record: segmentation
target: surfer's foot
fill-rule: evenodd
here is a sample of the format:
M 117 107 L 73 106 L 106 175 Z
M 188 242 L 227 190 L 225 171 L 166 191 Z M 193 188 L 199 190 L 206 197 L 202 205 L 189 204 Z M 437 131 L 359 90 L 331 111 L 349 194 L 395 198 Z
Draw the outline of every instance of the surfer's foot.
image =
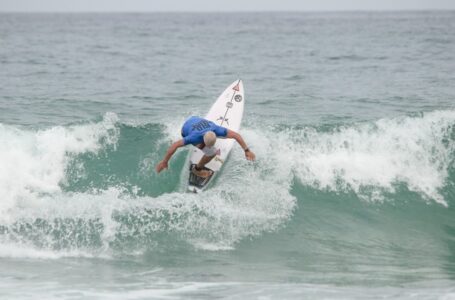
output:
M 205 178 L 209 177 L 212 173 L 211 171 L 203 169 L 198 169 L 196 165 L 192 170 L 193 174 L 194 174 L 199 177 Z

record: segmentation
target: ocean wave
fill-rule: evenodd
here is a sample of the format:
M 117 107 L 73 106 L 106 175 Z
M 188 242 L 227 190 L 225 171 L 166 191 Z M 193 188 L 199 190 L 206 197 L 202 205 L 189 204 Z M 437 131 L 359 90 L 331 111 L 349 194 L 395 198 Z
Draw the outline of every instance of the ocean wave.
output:
M 4 125 L 0 125 L 0 157 L 3 168 L 0 187 L 0 240 L 7 248 L 0 249 L 0 256 L 10 256 L 14 247 L 22 248 L 14 255 L 53 257 L 48 253 L 69 256 L 92 255 L 101 256 L 141 254 L 145 251 L 162 251 L 187 246 L 207 250 L 229 250 L 245 238 L 257 236 L 283 228 L 292 218 L 298 202 L 309 196 L 296 194 L 295 187 L 296 182 L 308 189 L 355 195 L 367 203 L 400 200 L 396 189 L 400 186 L 424 200 L 446 206 L 451 203 L 446 190 L 453 187 L 454 138 L 455 112 L 449 110 L 343 126 L 299 127 L 280 126 L 268 127 L 253 124 L 241 131 L 257 156 L 257 163 L 246 162 L 241 149 L 235 147 L 221 174 L 212 187 L 200 195 L 185 193 L 186 171 L 186 151 L 178 151 L 167 172 L 157 175 L 153 170 L 171 141 L 179 137 L 179 124 L 175 121 L 165 124 L 124 124 L 113 114 L 108 114 L 99 122 L 31 130 Z
M 284 158 L 285 164 L 294 170 L 295 174 L 301 182 L 315 188 L 341 192 L 352 191 L 367 201 L 384 200 L 387 193 L 394 193 L 398 184 L 405 184 L 408 190 L 417 193 L 429 201 L 433 200 L 447 207 L 448 201 L 444 198 L 443 190 L 450 182 L 450 173 L 455 155 L 455 111 L 436 111 L 418 116 L 382 119 L 372 123 L 354 124 L 346 126 L 336 126 L 325 132 L 318 131 L 317 128 L 285 129 L 271 134 L 278 152 L 285 153 Z

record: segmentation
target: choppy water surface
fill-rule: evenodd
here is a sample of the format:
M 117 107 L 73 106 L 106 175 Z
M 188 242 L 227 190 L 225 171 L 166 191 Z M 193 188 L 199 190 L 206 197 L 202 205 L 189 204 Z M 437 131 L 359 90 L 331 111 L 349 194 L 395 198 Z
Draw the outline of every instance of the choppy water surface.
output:
M 0 14 L 0 298 L 127 299 L 226 299 L 403 298 L 455 298 L 455 63 L 455 16 L 454 12 L 380 13 L 87 14 Z M 153 171 L 171 141 L 178 138 L 182 121 L 191 114 L 203 115 L 224 87 L 239 77 L 244 80 L 247 101 L 242 134 L 258 157 L 255 163 L 246 162 L 239 147 L 235 148 L 216 183 L 203 195 L 184 193 L 186 150 L 177 152 L 168 171 L 159 175 Z

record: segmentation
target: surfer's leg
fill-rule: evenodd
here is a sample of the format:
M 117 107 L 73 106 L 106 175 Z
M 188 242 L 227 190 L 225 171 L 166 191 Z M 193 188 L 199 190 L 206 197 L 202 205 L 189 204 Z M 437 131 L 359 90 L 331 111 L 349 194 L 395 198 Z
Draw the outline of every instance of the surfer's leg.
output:
M 197 165 L 198 169 L 202 169 L 205 165 L 211 161 L 216 155 L 211 156 L 203 155 L 198 164 Z

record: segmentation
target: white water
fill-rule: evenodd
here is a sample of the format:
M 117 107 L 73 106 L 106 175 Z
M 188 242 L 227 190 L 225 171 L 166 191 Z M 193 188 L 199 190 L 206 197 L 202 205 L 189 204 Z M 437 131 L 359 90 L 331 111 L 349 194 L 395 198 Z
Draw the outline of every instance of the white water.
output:
M 448 205 L 440 191 L 444 186 L 454 150 L 453 141 L 446 139 L 449 128 L 455 124 L 455 111 L 436 111 L 423 116 L 380 120 L 375 123 L 354 125 L 323 133 L 310 128 L 281 130 L 270 128 L 246 128 L 241 132 L 257 156 L 257 162 L 251 163 L 244 159 L 242 151 L 236 146 L 215 186 L 202 195 L 198 195 L 176 192 L 153 198 L 125 194 L 121 187 L 113 186 L 106 190 L 65 194 L 59 185 L 66 180 L 66 167 L 75 155 L 88 152 L 96 153 L 106 147 L 115 146 L 120 133 L 116 126 L 116 116 L 109 114 L 99 123 L 61 127 L 32 131 L 1 125 L 0 130 L 0 158 L 3 167 L 0 174 L 0 225 L 10 227 L 16 224 L 30 224 L 39 218 L 52 222 L 55 218 L 73 218 L 88 221 L 97 219 L 103 226 L 101 248 L 95 249 L 81 247 L 69 240 L 69 247 L 62 249 L 56 248 L 57 242 L 48 234 L 37 231 L 36 236 L 44 246 L 38 247 L 29 238 L 16 233 L 1 236 L 0 257 L 36 257 L 57 258 L 63 256 L 108 256 L 112 254 L 109 244 L 117 239 L 116 235 L 130 236 L 139 230 L 139 236 L 144 238 L 154 233 L 164 232 L 176 235 L 195 247 L 210 250 L 226 250 L 235 248 L 236 243 L 246 237 L 276 230 L 292 217 L 297 202 L 290 192 L 294 176 L 304 184 L 316 188 L 340 192 L 351 190 L 367 201 L 384 200 L 386 193 L 395 193 L 396 183 L 405 183 L 408 189 L 431 201 Z M 147 222 L 128 228 L 119 223 L 113 216 L 131 214 Z M 172 124 L 168 137 L 172 139 L 178 137 L 176 126 Z M 139 245 L 136 250 L 139 254 L 151 245 Z M 152 172 L 155 161 L 147 168 Z
M 384 193 L 395 193 L 397 183 L 404 183 L 410 191 L 416 192 L 429 201 L 433 200 L 445 206 L 448 204 L 439 191 L 445 186 L 448 176 L 448 170 L 452 162 L 455 149 L 454 141 L 450 137 L 455 127 L 455 111 L 435 111 L 420 117 L 406 117 L 390 119 L 382 119 L 376 122 L 342 127 L 333 132 L 323 133 L 311 129 L 291 130 L 284 132 L 272 133 L 266 138 L 275 141 L 272 146 L 282 155 L 281 162 L 286 168 L 292 168 L 299 180 L 304 184 L 316 188 L 340 192 L 351 190 L 367 201 L 384 200 Z

